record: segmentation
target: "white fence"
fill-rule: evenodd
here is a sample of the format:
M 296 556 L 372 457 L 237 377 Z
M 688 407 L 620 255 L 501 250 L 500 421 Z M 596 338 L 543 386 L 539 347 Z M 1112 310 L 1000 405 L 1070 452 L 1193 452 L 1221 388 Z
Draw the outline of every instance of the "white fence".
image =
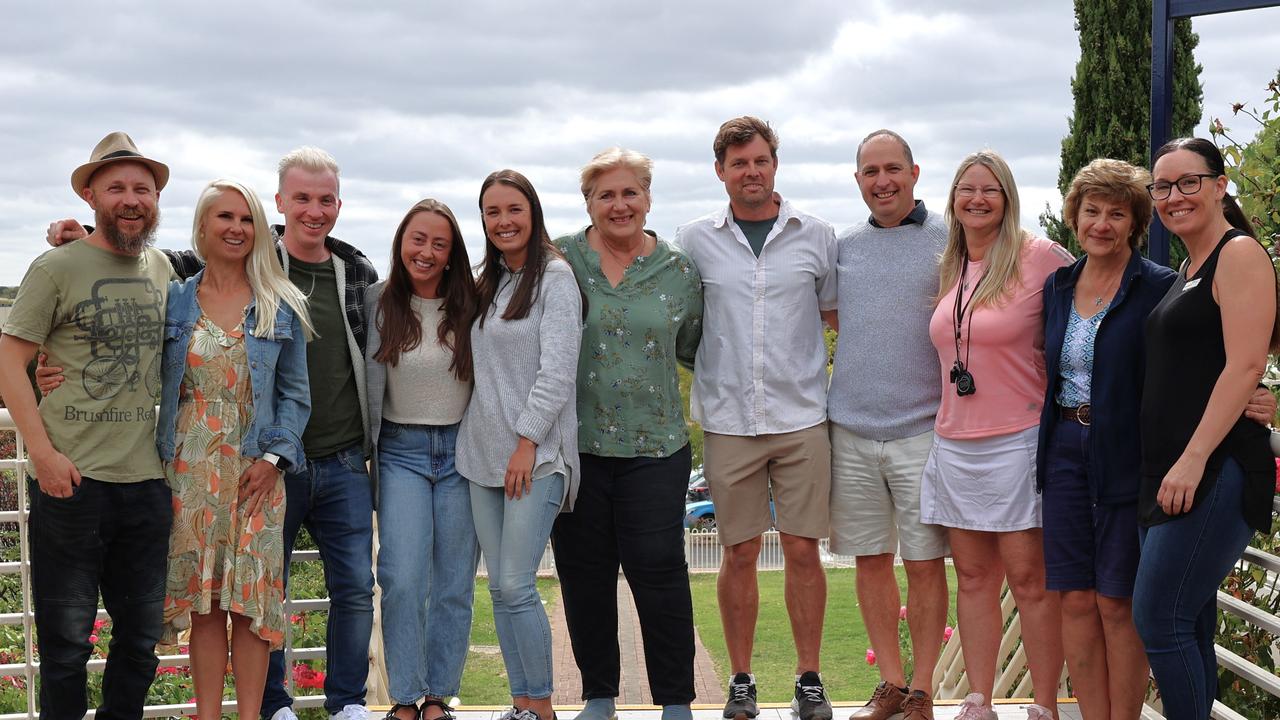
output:
M 21 626 L 23 630 L 23 662 L 0 664 L 0 676 L 24 677 L 27 712 L 0 714 L 0 720 L 14 720 L 36 718 L 36 681 L 39 665 L 35 658 L 34 618 L 31 605 L 27 527 L 27 490 L 23 477 L 26 463 L 19 459 L 0 459 L 0 468 L 16 483 L 17 509 L 0 511 L 0 523 L 18 525 L 19 560 L 0 562 L 0 575 L 20 575 L 22 590 L 21 612 L 0 613 L 0 626 Z M 962 695 L 967 686 L 959 650 L 960 632 L 956 632 L 948 643 L 934 673 L 935 688 L 943 689 L 939 697 Z M 1015 649 L 999 680 L 1002 690 L 1016 696 L 1026 696 L 1030 689 L 1015 615 L 1001 647 Z M 691 572 L 711 572 L 718 569 L 723 553 L 715 532 L 686 532 L 686 554 Z M 1280 699 L 1280 677 L 1219 646 L 1217 650 L 1219 665 Z M 1280 618 L 1219 591 L 1218 608 L 1280 639 Z M 766 533 L 757 567 L 763 571 L 783 568 L 781 545 L 776 530 Z M 1280 577 L 1280 558 L 1249 547 L 1240 562 L 1261 569 L 1273 582 Z M 371 649 L 370 700 L 377 703 L 385 675 L 379 647 L 380 634 L 376 628 Z M 293 648 L 290 623 L 286 638 L 286 668 L 292 668 L 294 661 L 325 658 L 325 647 Z M 194 714 L 194 703 L 146 706 L 143 717 L 167 717 Z M 295 600 L 286 597 L 286 614 L 329 609 L 328 598 Z M 830 554 L 826 540 L 819 542 L 823 564 L 827 567 L 852 567 L 851 559 Z M 1217 720 L 1245 720 L 1244 716 L 1217 701 L 1211 715 Z M 323 695 L 296 696 L 294 708 L 322 707 Z M 161 656 L 160 666 L 190 665 L 188 654 Z M 316 562 L 320 559 L 317 551 L 296 551 L 291 558 L 294 563 Z M 554 574 L 554 558 L 548 545 L 539 568 L 539 573 Z M 7 410 L 0 408 L 0 431 L 15 429 Z M 93 658 L 88 664 L 89 672 L 102 673 L 106 660 Z M 17 458 L 25 457 L 21 435 L 17 434 Z M 235 712 L 234 700 L 224 700 L 224 712 Z M 1157 711 L 1148 706 L 1143 718 L 1159 718 Z M 292 672 L 285 672 L 292 693 Z M 102 619 L 109 617 L 100 609 L 97 616 Z M 1280 511 L 1280 498 L 1274 505 Z M 378 619 L 375 599 L 375 624 Z

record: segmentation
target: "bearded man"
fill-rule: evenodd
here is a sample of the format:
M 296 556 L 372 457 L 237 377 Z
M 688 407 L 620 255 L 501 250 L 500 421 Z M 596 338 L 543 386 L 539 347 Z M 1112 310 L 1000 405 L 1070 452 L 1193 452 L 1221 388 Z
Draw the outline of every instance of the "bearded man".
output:
M 72 173 L 72 188 L 95 211 L 96 229 L 83 241 L 45 252 L 30 265 L 0 336 L 0 392 L 28 448 L 32 584 L 41 659 L 40 717 L 81 718 L 86 714 L 86 671 L 99 592 L 114 624 L 97 718 L 139 718 L 158 663 L 153 649 L 160 636 L 172 502 L 155 442 L 155 408 L 159 394 L 164 310 L 171 267 L 164 254 L 150 246 L 159 217 L 158 198 L 170 175 L 167 166 L 143 156 L 126 133 L 114 132 L 97 144 L 88 162 Z M 38 350 L 47 354 L 50 363 L 64 368 L 65 381 L 37 404 L 25 370 Z

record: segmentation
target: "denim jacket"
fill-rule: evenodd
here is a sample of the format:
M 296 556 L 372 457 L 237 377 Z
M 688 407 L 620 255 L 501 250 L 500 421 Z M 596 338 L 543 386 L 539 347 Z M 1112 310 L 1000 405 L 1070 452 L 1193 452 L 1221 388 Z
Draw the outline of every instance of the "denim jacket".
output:
M 1123 273 L 1120 286 L 1097 331 L 1090 392 L 1089 475 L 1091 500 L 1095 503 L 1114 504 L 1137 501 L 1141 475 L 1140 413 L 1145 363 L 1145 329 L 1147 317 L 1172 285 L 1176 273 L 1148 260 L 1135 250 Z M 1049 276 L 1044 287 L 1045 357 L 1048 381 L 1039 430 L 1037 461 L 1037 491 L 1043 491 L 1048 445 L 1059 418 L 1056 398 L 1061 380 L 1059 373 L 1061 351 L 1079 276 L 1088 258 L 1082 258 L 1072 265 L 1059 269 Z
M 257 459 L 267 452 L 274 452 L 296 468 L 304 463 L 301 435 L 310 415 L 311 407 L 306 358 L 306 346 L 300 318 L 283 302 L 276 311 L 273 338 L 260 338 L 252 334 L 257 325 L 256 301 L 251 300 L 246 313 L 244 328 L 254 406 L 253 422 L 243 438 L 241 455 Z M 187 280 L 170 284 L 165 321 L 160 412 L 157 429 L 157 445 L 162 461 L 172 461 L 175 455 L 177 410 L 181 382 L 185 372 L 188 349 L 194 326 L 201 314 L 195 293 L 204 271 L 200 271 Z

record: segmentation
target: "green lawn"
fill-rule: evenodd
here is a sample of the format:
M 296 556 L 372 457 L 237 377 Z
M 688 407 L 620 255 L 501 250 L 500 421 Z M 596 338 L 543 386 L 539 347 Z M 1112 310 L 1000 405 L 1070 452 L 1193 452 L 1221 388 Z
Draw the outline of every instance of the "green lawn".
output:
M 854 569 L 835 569 L 827 571 L 828 597 L 821 658 L 824 683 L 831 699 L 843 701 L 866 700 L 879 680 L 877 669 L 865 661 L 869 644 L 857 606 L 854 588 Z M 783 593 L 784 573 L 778 570 L 758 573 L 761 602 L 751 666 L 757 679 L 758 697 L 761 702 L 787 702 L 792 698 L 794 686 L 795 655 Z M 691 575 L 696 626 L 702 642 L 710 654 L 723 682 L 727 682 L 729 667 L 716 598 L 716 573 Z M 955 626 L 955 571 L 948 566 L 948 578 L 951 601 L 948 625 Z M 899 586 L 905 588 L 905 571 L 898 566 Z M 909 644 L 903 651 L 904 660 L 909 662 Z M 900 623 L 905 641 L 906 621 Z

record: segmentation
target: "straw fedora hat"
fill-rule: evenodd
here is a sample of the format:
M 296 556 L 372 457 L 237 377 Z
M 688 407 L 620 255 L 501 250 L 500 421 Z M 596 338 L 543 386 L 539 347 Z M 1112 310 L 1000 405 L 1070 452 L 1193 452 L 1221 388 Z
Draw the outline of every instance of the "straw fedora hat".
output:
M 134 142 L 126 133 L 117 131 L 109 134 L 96 145 L 91 153 L 89 162 L 80 166 L 72 173 L 71 182 L 74 191 L 78 194 L 88 185 L 91 177 L 99 168 L 111 163 L 126 160 L 142 163 L 150 169 L 154 176 L 157 193 L 163 189 L 169 179 L 169 169 L 166 165 L 143 156 L 138 150 Z

